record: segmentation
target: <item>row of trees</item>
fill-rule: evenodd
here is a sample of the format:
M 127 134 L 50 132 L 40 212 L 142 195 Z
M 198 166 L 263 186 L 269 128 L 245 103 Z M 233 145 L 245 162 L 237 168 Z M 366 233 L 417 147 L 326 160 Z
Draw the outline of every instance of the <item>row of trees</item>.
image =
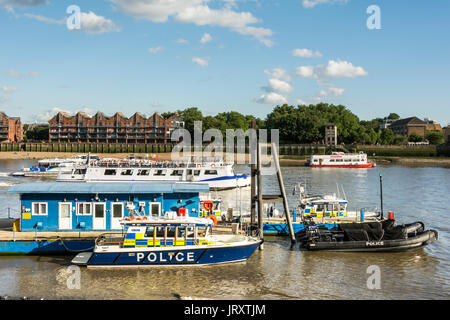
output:
M 397 120 L 401 117 L 394 112 L 383 118 L 378 118 L 367 121 L 361 120 L 343 105 L 331 105 L 324 103 L 313 105 L 302 105 L 298 106 L 284 105 L 275 107 L 271 113 L 264 120 L 250 115 L 244 115 L 238 112 L 228 112 L 220 113 L 215 116 L 204 116 L 197 107 L 177 111 L 185 122 L 185 128 L 193 134 L 194 128 L 194 121 L 202 121 L 203 132 L 211 128 L 216 128 L 221 130 L 225 137 L 225 129 L 241 129 L 246 130 L 251 127 L 251 121 L 256 120 L 257 128 L 274 129 L 279 129 L 281 143 L 320 143 L 324 141 L 324 126 L 330 122 L 337 126 L 338 134 L 338 143 L 353 144 L 351 143 L 368 144 L 396 145 L 406 144 L 410 141 L 415 142 L 421 141 L 422 137 L 413 134 L 409 138 L 401 135 L 396 135 L 389 129 L 381 130 L 380 126 L 387 119 Z M 444 144 L 444 136 L 442 132 L 433 132 L 427 134 L 426 139 L 432 144 Z M 170 112 L 162 116 L 171 116 Z

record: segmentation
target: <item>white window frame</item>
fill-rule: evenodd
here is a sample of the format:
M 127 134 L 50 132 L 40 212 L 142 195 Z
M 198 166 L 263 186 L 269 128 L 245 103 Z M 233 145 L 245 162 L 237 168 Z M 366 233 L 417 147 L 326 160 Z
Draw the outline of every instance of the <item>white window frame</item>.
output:
M 149 216 L 152 217 L 153 217 L 152 210 L 152 206 L 153 204 L 157 204 L 159 207 L 159 212 L 158 217 L 160 217 L 162 212 L 161 209 L 162 211 L 162 206 L 161 202 L 149 202 Z
M 125 203 L 121 202 L 112 202 L 111 205 L 111 211 L 110 209 L 111 214 L 111 218 L 114 218 L 113 213 L 114 213 L 113 210 L 114 205 L 121 205 L 122 211 L 122 218 L 126 217 L 125 216 L 125 207 L 126 207 Z M 115 219 L 117 219 L 116 217 Z
M 77 202 L 76 211 L 77 216 L 92 216 L 93 207 L 92 202 Z M 89 204 L 90 206 L 90 212 L 89 214 L 83 213 L 79 213 L 79 206 L 80 204 L 84 205 Z
M 31 211 L 32 215 L 41 216 L 48 216 L 48 203 L 46 202 L 32 202 L 31 207 L 32 205 L 32 207 Z M 44 204 L 45 206 L 45 213 L 35 213 L 35 212 L 34 208 L 37 203 L 40 212 L 41 205 Z

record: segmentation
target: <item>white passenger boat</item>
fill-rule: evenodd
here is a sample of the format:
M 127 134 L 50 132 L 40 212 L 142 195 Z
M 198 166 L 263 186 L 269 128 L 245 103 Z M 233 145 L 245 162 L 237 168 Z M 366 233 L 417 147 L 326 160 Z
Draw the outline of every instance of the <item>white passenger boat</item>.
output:
M 330 155 L 315 155 L 311 156 L 309 160 L 305 164 L 306 166 L 313 167 L 324 167 L 347 168 L 369 168 L 374 167 L 377 165 L 373 162 L 368 161 L 367 154 L 362 152 L 353 154 L 340 152 L 334 152 Z
M 221 190 L 249 186 L 251 182 L 250 175 L 243 174 L 239 175 L 234 172 L 233 165 L 219 161 L 195 162 L 181 163 L 183 162 L 165 162 L 146 160 L 135 161 L 137 162 L 123 161 L 101 161 L 91 164 L 78 164 L 73 166 L 71 170 L 60 171 L 57 177 L 57 181 L 70 182 L 70 181 L 101 182 L 143 182 L 154 181 L 201 182 L 208 183 L 211 190 Z
M 14 176 L 21 176 L 25 177 L 42 176 L 56 177 L 60 171 L 67 172 L 71 172 L 74 165 L 87 163 L 88 155 L 78 155 L 72 158 L 61 159 L 57 158 L 53 159 L 46 159 L 38 161 L 37 166 L 31 167 L 26 167 L 19 171 L 15 172 L 10 175 Z M 99 157 L 95 155 L 89 155 L 90 159 L 93 161 L 99 160 Z
M 154 218 L 148 217 L 143 220 L 134 220 L 124 221 L 123 225 L 127 229 L 125 235 L 106 234 L 97 238 L 93 252 L 86 252 L 80 253 L 72 260 L 72 264 L 90 267 L 118 267 L 181 266 L 196 266 L 243 262 L 247 260 L 261 243 L 262 239 L 240 235 L 211 235 L 211 228 L 213 224 L 212 219 L 181 217 L 167 215 L 163 218 Z

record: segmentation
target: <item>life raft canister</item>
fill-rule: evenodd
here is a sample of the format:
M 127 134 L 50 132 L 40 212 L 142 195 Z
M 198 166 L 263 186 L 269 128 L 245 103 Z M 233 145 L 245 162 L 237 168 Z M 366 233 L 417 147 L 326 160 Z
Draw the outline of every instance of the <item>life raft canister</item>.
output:
M 215 215 L 211 214 L 207 216 L 207 219 L 211 219 L 213 222 L 213 226 L 216 226 L 217 224 L 217 217 Z
M 205 202 L 204 200 L 203 207 L 206 209 L 204 210 L 211 211 L 213 207 L 213 202 L 210 200 L 206 200 Z
M 181 217 L 185 217 L 186 215 L 186 208 L 178 208 L 178 216 Z

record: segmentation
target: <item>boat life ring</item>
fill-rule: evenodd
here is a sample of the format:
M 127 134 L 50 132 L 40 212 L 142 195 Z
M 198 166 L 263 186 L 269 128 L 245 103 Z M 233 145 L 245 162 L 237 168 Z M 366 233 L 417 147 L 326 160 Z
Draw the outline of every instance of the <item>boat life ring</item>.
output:
M 207 211 L 211 211 L 213 207 L 213 202 L 210 200 L 206 200 L 205 202 L 204 200 L 203 206 Z
M 212 165 L 211 163 L 211 167 L 215 167 L 215 166 L 214 162 Z
M 196 166 L 197 168 L 201 168 L 202 166 L 202 164 L 197 164 Z
M 217 219 L 215 215 L 211 214 L 207 216 L 207 219 L 211 219 L 213 222 L 213 226 L 216 226 L 217 224 Z

